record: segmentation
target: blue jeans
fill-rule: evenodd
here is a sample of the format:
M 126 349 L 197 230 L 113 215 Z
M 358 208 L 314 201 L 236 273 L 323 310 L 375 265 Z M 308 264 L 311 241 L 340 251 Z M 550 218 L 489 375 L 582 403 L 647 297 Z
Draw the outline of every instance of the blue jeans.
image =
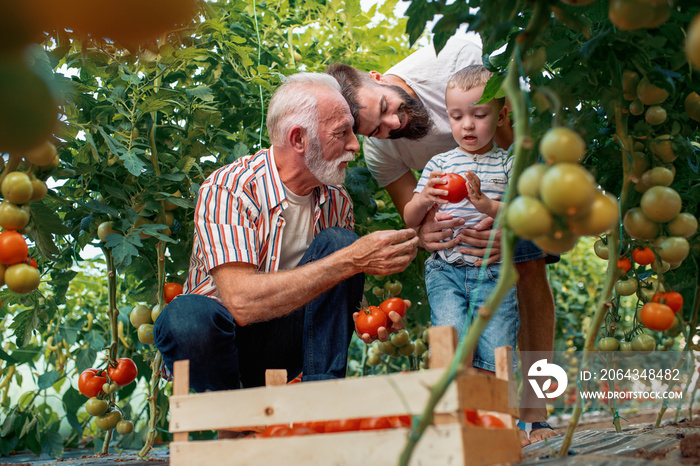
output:
M 555 263 L 560 260 L 560 256 L 548 253 L 545 253 L 532 242 L 524 239 L 519 239 L 515 247 L 513 262 L 516 263 L 526 262 L 544 257 L 547 264 Z
M 431 310 L 431 326 L 451 326 L 457 329 L 460 340 L 477 317 L 479 309 L 492 294 L 498 280 L 500 269 L 500 264 L 493 264 L 485 268 L 450 264 L 437 257 L 426 260 L 425 267 L 427 292 Z M 481 334 L 474 352 L 473 366 L 495 372 L 495 348 L 508 344 L 515 349 L 517 342 L 517 335 L 520 324 L 516 288 L 512 286 Z M 517 362 L 513 351 L 513 365 L 516 369 Z M 465 329 L 465 322 L 469 324 Z
M 239 327 L 230 313 L 219 301 L 205 296 L 190 294 L 179 296 L 165 307 L 154 326 L 155 344 L 162 354 L 165 365 L 172 372 L 173 361 L 190 359 L 190 386 L 197 391 L 233 389 L 244 387 L 264 386 L 265 369 L 286 369 L 290 380 L 303 371 L 303 381 L 339 378 L 345 377 L 348 349 L 354 328 L 352 314 L 358 308 L 363 294 L 364 274 L 356 274 L 318 296 L 302 307 L 283 317 Z M 348 230 L 334 227 L 321 230 L 300 261 L 299 266 L 321 259 L 353 243 L 357 238 L 356 234 Z

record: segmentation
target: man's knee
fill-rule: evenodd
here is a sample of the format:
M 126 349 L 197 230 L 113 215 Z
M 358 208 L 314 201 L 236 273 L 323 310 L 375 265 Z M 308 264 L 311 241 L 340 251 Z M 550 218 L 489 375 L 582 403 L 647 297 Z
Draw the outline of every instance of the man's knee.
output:
M 358 239 L 358 235 L 352 231 L 344 228 L 335 227 L 331 227 L 322 230 L 314 239 L 311 244 L 307 253 L 302 259 L 301 264 L 310 262 L 329 255 L 350 245 Z

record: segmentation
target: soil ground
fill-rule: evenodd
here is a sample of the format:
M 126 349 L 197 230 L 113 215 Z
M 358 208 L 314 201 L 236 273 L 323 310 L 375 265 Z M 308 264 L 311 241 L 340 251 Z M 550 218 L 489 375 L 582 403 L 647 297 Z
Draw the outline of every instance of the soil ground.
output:
M 623 432 L 616 435 L 609 415 L 589 416 L 577 426 L 568 457 L 560 458 L 556 456 L 567 428 L 568 420 L 549 419 L 559 436 L 523 448 L 523 461 L 517 465 L 525 466 L 537 464 L 556 465 L 631 466 L 650 464 L 655 466 L 700 464 L 700 419 L 672 423 L 673 412 L 667 412 L 661 427 L 657 429 L 652 428 L 657 416 L 656 410 L 625 416 L 627 422 L 623 422 Z M 169 451 L 167 445 L 154 448 L 148 460 L 139 460 L 136 451 L 127 451 L 106 456 L 95 455 L 85 450 L 74 450 L 66 451 L 63 459 L 59 460 L 30 453 L 19 454 L 0 458 L 0 466 L 40 465 L 45 466 L 102 466 L 115 463 L 121 466 L 167 466 L 169 462 Z

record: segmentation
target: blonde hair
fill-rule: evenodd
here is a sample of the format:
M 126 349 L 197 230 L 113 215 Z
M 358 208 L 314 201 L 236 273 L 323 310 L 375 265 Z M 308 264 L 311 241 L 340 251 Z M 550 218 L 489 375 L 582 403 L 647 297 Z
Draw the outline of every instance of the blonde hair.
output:
M 468 91 L 478 86 L 485 86 L 493 74 L 482 65 L 470 65 L 454 73 L 450 78 L 447 84 L 447 90 L 455 88 L 458 88 L 463 91 Z M 505 98 L 493 99 L 498 103 L 502 105 L 505 103 Z

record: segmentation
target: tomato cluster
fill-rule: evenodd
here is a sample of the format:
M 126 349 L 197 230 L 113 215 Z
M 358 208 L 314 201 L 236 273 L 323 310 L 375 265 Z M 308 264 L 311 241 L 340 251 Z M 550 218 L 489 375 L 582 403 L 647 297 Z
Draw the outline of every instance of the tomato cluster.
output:
M 125 435 L 133 432 L 133 422 L 123 419 L 122 413 L 108 397 L 120 387 L 132 383 L 138 375 L 138 370 L 133 360 L 126 358 L 120 358 L 113 367 L 108 367 L 107 371 L 93 368 L 85 369 L 81 374 L 78 380 L 78 387 L 80 392 L 89 398 L 85 405 L 87 413 L 95 418 L 95 426 L 101 430 L 106 431 L 116 428 L 118 433 Z
M 26 294 L 36 289 L 41 281 L 37 263 L 33 258 L 29 257 L 29 250 L 26 239 L 21 232 L 28 226 L 30 219 L 30 211 L 29 202 L 41 200 L 47 193 L 46 184 L 32 175 L 18 171 L 12 171 L 4 175 L 0 184 L 3 200 L 0 204 L 0 226 L 3 230 L 0 234 L 0 285 L 6 284 L 11 291 L 21 294 Z M 49 159 L 56 159 L 56 149 L 50 142 L 46 142 L 37 148 L 25 153 L 25 159 L 29 165 L 40 164 Z
M 551 253 L 560 254 L 572 249 L 580 236 L 588 235 L 593 236 L 607 232 L 615 226 L 618 220 L 618 203 L 616 198 L 599 190 L 594 178 L 580 163 L 585 155 L 585 142 L 575 131 L 564 127 L 558 127 L 550 130 L 541 138 L 539 149 L 542 157 L 546 163 L 533 165 L 524 170 L 517 183 L 518 196 L 506 207 L 506 223 L 513 232 L 520 237 L 531 240 L 542 249 Z
M 369 366 L 377 366 L 384 362 L 382 356 L 393 358 L 399 358 L 403 356 L 414 356 L 420 359 L 420 368 L 427 368 L 429 361 L 428 345 L 429 329 L 423 330 L 419 336 L 412 337 L 411 333 L 406 328 L 394 333 L 386 342 L 374 341 L 368 350 L 367 357 L 367 362 Z
M 144 344 L 150 345 L 154 343 L 153 330 L 153 324 L 160 314 L 161 308 L 159 304 L 156 305 L 151 309 L 144 305 L 140 304 L 135 306 L 132 309 L 129 315 L 129 319 L 132 326 L 137 329 L 137 335 L 140 342 Z
M 406 303 L 399 297 L 393 297 L 387 299 L 378 306 L 369 306 L 361 310 L 355 323 L 358 334 L 368 334 L 373 338 L 377 338 L 380 327 L 389 328 L 392 322 L 389 317 L 389 313 L 393 311 L 396 312 L 403 318 L 406 313 Z

